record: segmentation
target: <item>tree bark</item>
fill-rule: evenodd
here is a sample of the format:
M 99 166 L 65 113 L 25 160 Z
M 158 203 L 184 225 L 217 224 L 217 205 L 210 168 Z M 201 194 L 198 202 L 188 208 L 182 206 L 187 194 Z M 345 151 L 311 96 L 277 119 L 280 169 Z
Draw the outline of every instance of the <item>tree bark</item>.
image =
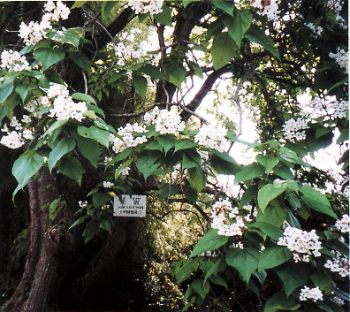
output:
M 56 294 L 59 290 L 67 270 L 65 263 L 66 256 L 72 249 L 72 241 L 66 228 L 63 223 L 52 225 L 49 219 L 49 206 L 52 201 L 57 198 L 57 194 L 54 182 L 46 168 L 39 173 L 38 179 L 30 182 L 28 186 L 30 203 L 29 207 L 31 219 L 30 232 L 30 244 L 26 260 L 25 268 L 20 282 L 12 297 L 11 297 L 6 306 L 6 310 L 10 312 L 42 312 L 47 311 L 48 304 L 52 302 Z

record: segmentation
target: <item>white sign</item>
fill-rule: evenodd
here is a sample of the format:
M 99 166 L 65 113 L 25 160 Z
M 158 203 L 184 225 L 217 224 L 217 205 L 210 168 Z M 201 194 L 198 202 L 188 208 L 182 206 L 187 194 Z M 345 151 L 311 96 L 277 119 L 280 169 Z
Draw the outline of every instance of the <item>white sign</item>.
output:
M 120 200 L 118 196 L 114 197 L 114 204 L 113 215 L 119 217 L 140 217 L 142 218 L 146 216 L 146 195 L 131 195 L 133 196 L 126 195 L 122 195 Z

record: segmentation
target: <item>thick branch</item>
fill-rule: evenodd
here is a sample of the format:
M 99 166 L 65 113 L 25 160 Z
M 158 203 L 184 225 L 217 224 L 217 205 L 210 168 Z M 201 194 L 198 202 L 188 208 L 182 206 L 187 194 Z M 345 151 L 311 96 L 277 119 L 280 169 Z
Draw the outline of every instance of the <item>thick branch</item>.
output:
M 215 82 L 219 77 L 225 73 L 232 71 L 234 67 L 231 65 L 227 65 L 215 71 L 208 75 L 201 88 L 200 89 L 191 101 L 186 107 L 192 112 L 196 110 L 199 106 L 204 98 L 208 93 L 211 89 Z M 186 111 L 182 113 L 182 117 L 185 121 L 186 120 L 192 115 Z

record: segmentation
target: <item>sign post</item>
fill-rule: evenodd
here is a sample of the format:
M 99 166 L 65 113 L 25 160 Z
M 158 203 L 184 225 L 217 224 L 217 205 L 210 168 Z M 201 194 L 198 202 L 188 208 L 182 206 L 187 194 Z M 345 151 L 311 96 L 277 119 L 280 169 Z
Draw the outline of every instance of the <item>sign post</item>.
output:
M 142 218 L 146 217 L 146 195 L 121 195 L 121 201 L 117 195 L 114 199 L 113 215 L 119 217 L 137 217 Z

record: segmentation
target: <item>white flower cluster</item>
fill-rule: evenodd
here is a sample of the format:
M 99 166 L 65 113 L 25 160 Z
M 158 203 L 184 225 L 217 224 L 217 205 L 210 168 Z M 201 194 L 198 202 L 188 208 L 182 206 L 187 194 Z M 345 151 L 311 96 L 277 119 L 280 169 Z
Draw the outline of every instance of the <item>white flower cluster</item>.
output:
M 316 26 L 312 23 L 306 23 L 305 26 L 306 26 L 312 31 L 315 36 L 321 36 L 322 32 L 323 32 L 323 28 L 320 26 Z
M 144 143 L 148 141 L 145 135 L 139 135 L 146 132 L 146 128 L 144 126 L 140 126 L 138 123 L 132 124 L 128 123 L 125 127 L 120 127 L 118 130 L 117 136 L 111 135 L 110 140 L 111 138 L 111 143 L 113 144 L 112 149 L 113 149 L 115 153 L 119 153 L 130 147 L 136 147 L 136 146 Z M 137 135 L 134 134 L 139 134 Z
M 219 151 L 223 152 L 230 145 L 225 137 L 227 134 L 227 130 L 223 127 L 219 126 L 215 127 L 211 125 L 203 125 L 195 136 L 195 142 L 196 142 L 200 145 L 201 145 L 205 146 L 209 148 L 216 149 Z
M 344 300 L 343 300 L 340 298 L 336 296 L 332 298 L 331 301 L 332 301 L 339 306 L 343 306 L 345 304 Z
M 128 0 L 128 4 L 135 12 L 135 14 L 144 14 L 148 13 L 153 14 L 158 14 L 162 12 L 163 0 Z
M 348 214 L 344 214 L 341 219 L 336 221 L 335 226 L 335 228 L 341 232 L 342 233 L 349 233 L 350 231 L 350 218 Z
M 337 100 L 336 96 L 329 96 L 318 97 L 320 96 L 313 97 L 315 98 L 297 102 L 301 110 L 301 115 L 305 117 L 316 118 L 322 116 L 324 117 L 328 115 L 334 118 L 346 118 L 348 111 L 348 101 L 342 100 Z
M 181 120 L 180 112 L 177 106 L 172 106 L 170 110 L 165 109 L 159 110 L 158 111 L 158 107 L 156 107 L 151 114 L 155 117 L 153 122 L 155 126 L 156 131 L 160 133 L 161 134 L 170 134 L 177 135 L 180 133 L 179 132 L 183 131 L 185 127 L 185 123 Z
M 323 301 L 323 295 L 319 287 L 311 288 L 304 286 L 304 288 L 300 290 L 299 299 L 301 301 L 306 301 L 310 300 L 314 302 L 321 301 Z
M 115 184 L 109 181 L 103 181 L 103 187 L 106 188 L 112 188 L 114 185 Z
M 337 49 L 336 53 L 330 53 L 329 56 L 332 59 L 342 68 L 344 68 L 346 73 L 348 73 L 349 54 L 348 51 L 343 50 L 345 49 L 338 48 Z
M 328 0 L 327 3 L 327 7 L 334 11 L 335 15 L 335 18 L 339 25 L 342 29 L 348 29 L 347 24 L 345 20 L 341 15 L 342 7 L 343 9 L 344 1 L 342 0 Z
M 28 141 L 33 139 L 33 134 L 32 130 L 28 129 L 24 129 L 22 124 L 18 121 L 16 117 L 13 117 L 10 122 L 9 127 L 13 129 L 11 130 L 5 125 L 0 131 L 6 134 L 1 138 L 0 143 L 1 144 L 11 149 L 16 149 L 22 147 L 25 143 L 28 139 Z M 29 121 L 30 123 L 30 117 L 25 115 L 23 120 L 21 121 Z
M 338 252 L 335 253 L 335 258 L 334 258 L 331 260 L 327 260 L 324 266 L 326 268 L 330 269 L 331 272 L 335 272 L 339 274 L 342 277 L 346 277 L 350 275 L 350 268 L 349 259 L 345 257 L 342 257 L 340 253 Z
M 212 209 L 212 215 L 211 213 L 212 220 L 211 227 L 218 230 L 218 235 L 229 236 L 242 236 L 243 232 L 246 227 L 243 218 L 240 216 L 238 216 L 238 208 L 233 208 L 231 202 L 226 199 L 221 199 L 214 203 Z
M 288 140 L 292 141 L 297 140 L 302 140 L 306 138 L 306 135 L 304 130 L 309 128 L 308 123 L 304 118 L 299 117 L 298 119 L 291 119 L 287 120 L 283 126 L 284 137 Z
M 20 72 L 18 71 L 30 70 L 31 68 L 28 62 L 25 57 L 20 55 L 19 52 L 11 50 L 4 50 L 1 54 L 1 62 L 0 67 L 7 70 L 11 71 Z
M 60 1 L 55 2 L 53 1 L 47 1 L 44 7 L 46 13 L 43 16 L 40 22 L 36 22 L 32 21 L 27 24 L 23 22 L 20 24 L 19 33 L 19 37 L 23 39 L 26 45 L 33 45 L 37 43 L 47 36 L 47 32 L 52 28 L 51 22 L 57 22 L 62 19 L 63 20 L 67 19 L 70 13 L 70 11 L 68 7 Z
M 309 232 L 300 230 L 300 229 L 288 226 L 284 230 L 283 237 L 279 238 L 277 244 L 281 246 L 286 246 L 293 254 L 294 262 L 309 262 L 311 254 L 316 257 L 322 256 L 319 251 L 322 247 L 318 236 L 314 230 Z
M 68 89 L 63 85 L 54 83 L 50 83 L 50 86 L 47 92 L 47 98 L 43 97 L 42 101 L 46 102 L 48 99 L 53 101 L 53 107 L 50 111 L 49 117 L 54 117 L 58 120 L 65 120 L 74 119 L 80 122 L 86 117 L 84 115 L 87 111 L 87 106 L 85 102 L 80 102 L 76 103 L 69 95 Z
M 159 49 L 157 37 L 156 28 L 150 27 L 146 33 L 139 28 L 133 28 L 129 30 L 125 31 L 118 35 L 118 43 L 115 44 L 111 42 L 107 45 L 107 50 L 113 50 L 116 57 L 117 65 L 120 66 L 125 66 L 129 62 L 141 61 L 144 60 L 150 51 L 155 51 Z M 151 60 L 148 59 L 149 62 L 153 60 L 156 64 L 160 54 L 152 53 L 151 56 Z
M 120 165 L 116 170 L 116 172 L 120 171 L 120 173 L 122 176 L 126 176 L 129 175 L 130 169 L 131 171 L 130 167 L 121 168 L 122 165 Z
M 265 15 L 269 21 L 274 21 L 278 20 L 280 13 L 279 7 L 280 1 L 281 0 L 274 0 L 268 1 L 266 4 L 264 1 L 258 0 L 253 0 L 251 5 L 259 10 L 259 14 L 261 15 Z

